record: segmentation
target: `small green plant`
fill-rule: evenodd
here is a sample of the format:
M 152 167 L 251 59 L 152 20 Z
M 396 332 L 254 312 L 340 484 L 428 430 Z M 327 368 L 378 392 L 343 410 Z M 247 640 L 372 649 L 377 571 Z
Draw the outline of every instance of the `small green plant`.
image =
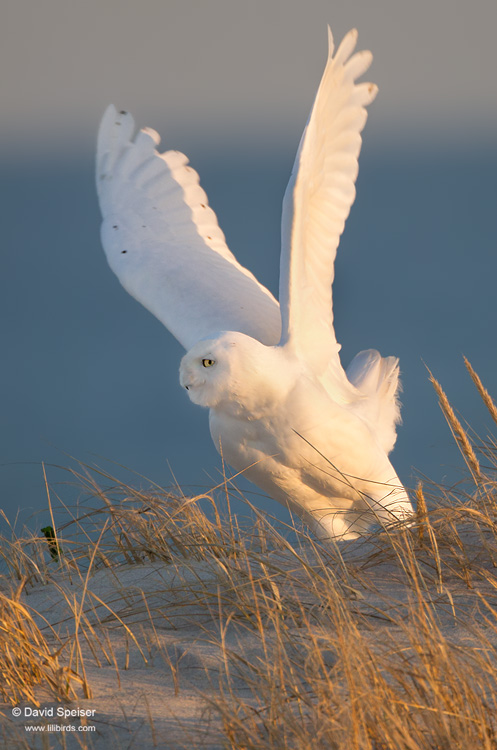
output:
M 46 526 L 40 529 L 47 540 L 50 554 L 55 561 L 59 561 L 59 557 L 62 553 L 62 549 L 57 540 L 55 532 L 53 526 Z

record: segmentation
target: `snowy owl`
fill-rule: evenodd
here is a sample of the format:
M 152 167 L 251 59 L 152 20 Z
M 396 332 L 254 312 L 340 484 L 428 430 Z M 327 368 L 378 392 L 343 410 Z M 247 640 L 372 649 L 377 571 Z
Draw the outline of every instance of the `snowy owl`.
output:
M 411 517 L 412 505 L 387 455 L 393 449 L 399 417 L 398 388 L 398 360 L 371 350 L 360 352 L 344 372 L 333 327 L 332 287 L 336 249 L 354 198 L 362 131 L 367 118 L 366 108 L 378 93 L 375 84 L 355 82 L 369 67 L 373 56 L 367 51 L 354 53 L 358 32 L 351 30 L 335 52 L 331 30 L 327 63 L 298 151 L 283 203 L 279 303 L 231 253 L 195 172 L 184 155 L 176 151 L 156 152 L 160 139 L 154 129 L 142 129 L 133 139 L 135 127 L 132 115 L 109 106 L 103 118 L 98 136 L 97 185 L 103 220 L 101 236 L 108 262 L 126 290 L 153 313 L 188 350 L 180 364 L 180 382 L 193 402 L 208 408 L 212 439 L 228 463 L 301 518 L 321 539 L 358 537 L 375 522 L 386 524 Z

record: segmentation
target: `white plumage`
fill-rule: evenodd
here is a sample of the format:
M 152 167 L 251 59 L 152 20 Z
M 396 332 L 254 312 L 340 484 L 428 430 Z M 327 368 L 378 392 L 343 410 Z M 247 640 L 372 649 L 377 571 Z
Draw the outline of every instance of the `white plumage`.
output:
M 358 536 L 377 520 L 385 524 L 410 517 L 412 505 L 387 456 L 394 446 L 399 419 L 398 388 L 398 360 L 371 350 L 359 353 L 344 372 L 333 327 L 332 287 L 336 249 L 354 198 L 362 131 L 368 116 L 365 108 L 378 93 L 375 85 L 355 82 L 371 65 L 371 52 L 354 52 L 358 33 L 354 30 L 347 34 L 335 54 L 330 30 L 328 61 L 299 148 L 283 204 L 279 303 L 231 253 L 197 176 L 184 155 L 175 151 L 158 154 L 159 135 L 147 128 L 134 135 L 133 117 L 110 106 L 104 116 L 98 137 L 97 184 L 103 218 L 102 241 L 110 265 L 127 291 L 152 312 L 188 350 L 180 365 L 180 380 L 194 403 L 210 408 L 210 430 L 216 446 L 231 465 L 303 518 L 321 538 Z

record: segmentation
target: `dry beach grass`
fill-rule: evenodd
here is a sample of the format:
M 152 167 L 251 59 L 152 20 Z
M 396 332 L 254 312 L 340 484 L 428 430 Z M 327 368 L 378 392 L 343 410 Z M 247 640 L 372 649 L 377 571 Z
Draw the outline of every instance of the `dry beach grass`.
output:
M 50 495 L 54 538 L 13 535 L 2 540 L 3 574 L 0 583 L 0 693 L 1 701 L 0 742 L 7 748 L 183 748 L 401 750 L 497 747 L 497 448 L 492 441 L 479 446 L 460 423 L 438 383 L 432 379 L 440 404 L 468 467 L 465 481 L 450 489 L 419 485 L 417 521 L 410 528 L 380 529 L 361 540 L 318 545 L 301 529 L 287 534 L 254 510 L 250 529 L 229 513 L 231 489 L 228 480 L 213 493 L 191 499 L 153 487 L 145 491 L 124 484 L 99 470 L 72 469 L 72 477 L 81 489 L 81 502 L 72 514 Z M 94 709 L 95 715 L 70 720 L 94 731 L 30 733 L 26 725 L 50 725 L 54 718 L 12 717 L 11 708 L 15 706 Z M 495 421 L 495 405 L 468 362 L 471 378 Z

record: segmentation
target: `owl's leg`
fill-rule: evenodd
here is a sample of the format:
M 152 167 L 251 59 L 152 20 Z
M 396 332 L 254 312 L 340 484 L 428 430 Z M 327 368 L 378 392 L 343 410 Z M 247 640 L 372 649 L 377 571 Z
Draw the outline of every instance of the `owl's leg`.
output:
M 390 524 L 407 520 L 413 516 L 413 507 L 405 489 L 400 482 L 396 476 L 394 481 L 383 484 L 377 484 L 370 489 L 367 495 L 365 494 L 362 500 L 367 506 L 378 522 L 385 524 Z
M 335 509 L 323 512 L 310 514 L 304 519 L 318 539 L 321 541 L 333 539 L 342 540 L 346 540 L 355 539 L 365 534 L 371 526 L 371 519 L 367 517 L 363 511 L 355 511 L 350 509 L 350 501 L 344 498 L 344 510 Z M 340 506 L 340 501 L 334 497 L 334 504 Z
M 413 515 L 413 509 L 406 491 L 399 482 L 390 484 L 371 483 L 368 488 L 369 494 L 361 493 L 359 498 L 351 503 L 347 498 L 343 500 L 343 510 L 340 510 L 340 499 L 333 498 L 333 509 L 325 510 L 315 510 L 311 513 L 306 513 L 305 521 L 320 540 L 333 539 L 354 539 L 369 533 L 374 526 L 394 527 L 400 523 L 408 525 L 408 521 Z

